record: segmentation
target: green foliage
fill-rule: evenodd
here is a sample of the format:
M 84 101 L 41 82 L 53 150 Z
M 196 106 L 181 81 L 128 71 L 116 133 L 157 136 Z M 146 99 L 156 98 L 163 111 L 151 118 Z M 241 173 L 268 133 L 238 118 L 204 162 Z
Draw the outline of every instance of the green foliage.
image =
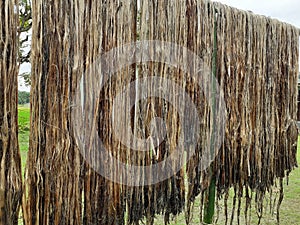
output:
M 30 111 L 29 107 L 25 106 L 19 106 L 18 109 L 18 116 L 19 130 L 18 135 L 19 145 L 21 158 L 21 162 L 22 174 L 24 178 L 25 173 L 25 169 L 27 160 L 27 156 L 29 147 L 29 137 L 30 117 Z M 18 224 L 23 225 L 23 220 L 22 213 L 20 213 Z
M 19 91 L 18 94 L 18 104 L 21 105 L 28 104 L 30 101 L 30 93 L 28 92 L 23 91 Z

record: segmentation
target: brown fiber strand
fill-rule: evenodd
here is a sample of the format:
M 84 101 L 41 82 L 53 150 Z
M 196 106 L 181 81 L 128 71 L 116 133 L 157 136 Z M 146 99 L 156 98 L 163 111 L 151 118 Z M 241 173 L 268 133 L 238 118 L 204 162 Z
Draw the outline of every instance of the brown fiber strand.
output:
M 215 3 L 219 14 L 218 37 L 218 57 L 219 83 L 225 85 L 224 91 L 228 117 L 226 127 L 225 148 L 216 160 L 221 163 L 216 168 L 218 176 L 218 192 L 222 195 L 223 191 L 234 186 L 238 188 L 238 192 L 242 193 L 249 188 L 256 193 L 256 205 L 259 218 L 262 212 L 266 192 L 270 192 L 277 178 L 283 178 L 290 170 L 296 166 L 295 156 L 297 137 L 297 130 L 295 120 L 296 105 L 295 100 L 295 85 L 298 72 L 297 66 L 298 48 L 296 47 L 298 43 L 296 39 L 298 38 L 297 29 L 289 25 L 247 12 L 240 11 Z M 245 218 L 246 219 L 251 198 L 246 194 Z M 239 194 L 238 199 L 237 215 L 240 215 L 241 200 L 244 196 Z
M 80 174 L 81 164 L 79 152 L 71 135 L 70 120 L 71 122 L 71 94 L 78 78 L 82 71 L 82 42 L 83 14 L 85 10 L 81 1 L 48 1 L 48 2 L 36 0 L 32 2 L 33 15 L 32 66 L 31 109 L 31 129 L 28 158 L 25 179 L 26 179 L 27 195 L 23 212 L 25 224 L 81 224 L 81 195 Z
M 21 160 L 20 156 L 18 140 L 18 113 L 17 109 L 18 105 L 18 77 L 19 67 L 18 63 L 19 43 L 18 24 L 19 26 L 18 9 L 18 1 L 13 0 L 9 1 L 2 0 L 0 3 L 0 65 L 0 225 L 14 225 L 18 224 L 18 219 L 22 196 Z
M 187 225 L 197 214 L 202 222 L 203 206 L 208 202 L 206 193 L 211 181 L 211 174 L 215 177 L 218 201 L 224 199 L 225 224 L 251 224 L 251 207 L 255 208 L 260 221 L 268 193 L 272 192 L 278 195 L 270 204 L 271 212 L 276 210 L 279 221 L 279 210 L 283 195 L 282 181 L 296 166 L 296 147 L 298 132 L 296 125 L 299 30 L 293 26 L 268 18 L 213 2 L 201 0 L 171 1 L 147 0 L 119 0 L 51 1 L 33 0 L 33 17 L 31 121 L 30 147 L 26 172 L 26 184 L 27 192 L 24 203 L 24 224 L 154 224 L 156 215 L 163 215 L 166 225 L 180 213 L 185 213 Z M 222 123 L 220 115 L 213 117 L 214 92 L 204 85 L 209 96 L 196 81 L 207 84 L 212 81 L 210 72 L 203 80 L 191 74 L 199 67 L 186 53 L 175 47 L 169 55 L 190 66 L 189 71 L 158 62 L 137 63 L 119 68 L 115 60 L 105 67 L 98 61 L 101 56 L 118 46 L 121 53 L 126 49 L 125 44 L 146 40 L 157 40 L 177 44 L 188 49 L 200 57 L 209 70 L 213 70 L 214 36 L 215 21 L 217 40 L 217 58 L 216 79 L 225 101 L 226 115 L 224 138 L 218 133 L 215 137 L 221 144 L 213 161 L 210 171 L 203 167 L 202 161 L 212 156 L 204 150 L 210 147 L 215 126 Z M 152 166 L 168 158 L 175 150 L 181 140 L 179 136 L 183 127 L 178 112 L 181 108 L 188 119 L 192 114 L 175 89 L 164 83 L 163 79 L 171 80 L 181 87 L 197 107 L 200 123 L 200 136 L 195 146 L 187 146 L 195 149 L 195 153 L 183 168 L 164 181 L 146 186 L 129 186 L 115 182 L 99 174 L 96 170 L 115 171 L 112 179 L 119 178 L 124 182 L 133 179 L 140 183 L 160 176 L 160 174 L 146 174 L 144 169 L 128 177 L 109 160 L 100 164 L 101 151 L 107 151 L 116 159 L 124 163 L 142 166 Z M 167 128 L 166 136 L 159 146 L 150 148 L 148 152 L 136 151 L 125 145 L 113 131 L 112 123 L 124 112 L 114 108 L 114 99 L 132 82 L 138 83 L 144 78 L 156 76 L 160 80 L 159 87 L 167 91 L 173 102 L 168 102 L 159 96 L 136 101 L 146 94 L 151 95 L 155 87 L 150 84 L 144 88 L 134 89 L 132 94 L 126 93 L 127 102 L 136 102 L 132 108 L 128 103 L 124 106 L 127 112 L 124 120 L 118 120 L 118 126 L 125 129 L 124 140 L 131 138 L 130 134 L 141 139 L 150 139 L 152 132 L 161 130 L 158 124 L 151 124 L 152 118 L 159 117 L 164 120 Z M 156 54 L 157 59 L 162 61 L 165 56 L 159 47 L 149 44 L 150 54 Z M 180 158 L 162 168 L 167 170 L 174 169 Z M 105 149 L 99 149 L 99 143 L 92 141 L 99 136 Z M 199 211 L 195 212 L 195 201 L 199 201 Z M 77 137 L 85 137 L 83 144 L 79 143 Z M 108 67 L 117 69 L 114 73 L 107 71 Z M 184 134 L 185 142 L 193 134 Z M 229 194 L 233 187 L 235 195 L 231 198 Z M 105 83 L 98 82 L 111 75 Z M 233 201 L 233 207 L 229 210 L 229 201 Z M 81 93 L 77 92 L 81 80 Z M 73 106 L 74 100 L 82 104 Z M 217 100 L 216 107 L 222 106 Z M 94 112 L 91 116 L 84 112 Z M 279 181 L 279 189 L 275 188 Z

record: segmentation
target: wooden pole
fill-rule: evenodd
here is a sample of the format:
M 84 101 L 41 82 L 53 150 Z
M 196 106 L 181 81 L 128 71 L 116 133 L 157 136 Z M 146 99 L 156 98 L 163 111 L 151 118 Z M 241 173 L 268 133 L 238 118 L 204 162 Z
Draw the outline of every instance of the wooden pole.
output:
M 211 152 L 211 156 L 212 156 L 214 151 L 215 151 L 215 128 L 216 106 L 216 99 L 215 94 L 216 88 L 216 84 L 217 52 L 217 13 L 215 13 L 214 18 L 214 40 L 213 47 L 212 68 L 212 77 L 211 81 L 212 89 L 212 106 L 213 122 L 214 120 L 213 125 L 212 129 L 213 129 L 210 147 Z M 208 189 L 206 195 L 204 206 L 204 220 L 203 218 L 204 223 L 208 224 L 212 224 L 215 210 L 214 206 L 215 206 L 216 184 L 216 179 L 213 170 L 214 165 L 212 164 L 209 170 L 209 175 L 211 178 L 210 184 Z

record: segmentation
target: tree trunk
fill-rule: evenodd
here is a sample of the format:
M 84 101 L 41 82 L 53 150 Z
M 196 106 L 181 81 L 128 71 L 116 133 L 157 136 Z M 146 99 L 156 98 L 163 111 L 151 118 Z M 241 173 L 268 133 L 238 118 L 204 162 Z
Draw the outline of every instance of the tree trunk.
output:
M 18 217 L 22 192 L 21 163 L 18 141 L 17 108 L 17 101 L 18 86 L 17 82 L 18 70 L 17 56 L 18 52 L 18 36 L 17 32 L 18 20 L 18 4 L 16 0 L 4 1 L 6 0 L 0 0 L 0 15 L 1 19 L 0 24 L 0 104 L 0 224 L 10 225 L 11 224 L 18 224 Z

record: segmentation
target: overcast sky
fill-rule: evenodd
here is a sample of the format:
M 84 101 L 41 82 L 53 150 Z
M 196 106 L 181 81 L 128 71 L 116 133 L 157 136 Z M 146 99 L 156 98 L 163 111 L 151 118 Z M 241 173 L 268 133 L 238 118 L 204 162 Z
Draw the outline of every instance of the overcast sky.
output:
M 282 21 L 287 22 L 299 28 L 300 28 L 300 1 L 298 0 L 214 0 L 220 2 L 233 7 L 245 10 L 249 10 L 257 14 L 268 16 L 273 17 L 271 18 L 276 18 Z

